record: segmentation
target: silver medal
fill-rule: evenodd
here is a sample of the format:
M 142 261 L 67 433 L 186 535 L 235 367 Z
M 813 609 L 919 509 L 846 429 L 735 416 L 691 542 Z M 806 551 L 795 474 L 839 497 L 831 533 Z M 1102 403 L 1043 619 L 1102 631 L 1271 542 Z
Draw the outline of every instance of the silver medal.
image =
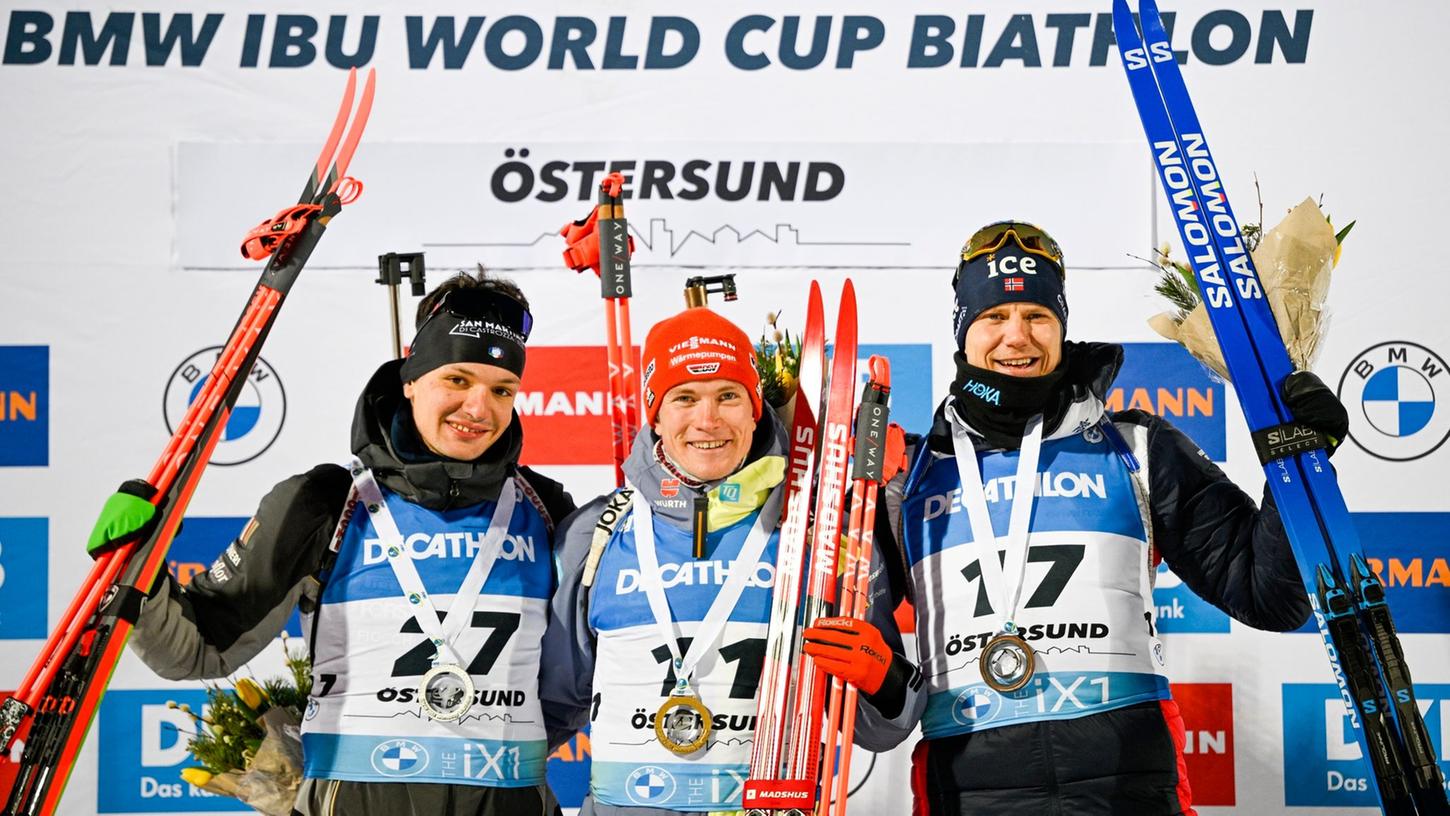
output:
M 452 664 L 438 664 L 424 674 L 419 686 L 419 701 L 425 714 L 433 720 L 450 721 L 459 719 L 471 708 L 474 698 L 475 686 L 470 676 L 462 667 Z

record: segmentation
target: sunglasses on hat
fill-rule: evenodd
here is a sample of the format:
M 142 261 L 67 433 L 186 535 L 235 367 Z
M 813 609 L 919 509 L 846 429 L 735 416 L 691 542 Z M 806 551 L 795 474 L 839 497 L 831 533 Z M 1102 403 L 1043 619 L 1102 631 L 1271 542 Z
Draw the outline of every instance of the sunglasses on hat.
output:
M 518 300 L 498 290 L 481 288 L 461 288 L 448 291 L 437 302 L 417 329 L 418 334 L 437 315 L 445 311 L 457 318 L 477 320 L 490 319 L 516 331 L 527 341 L 532 329 L 532 316 L 526 307 Z
M 963 266 L 977 257 L 998 251 L 1011 239 L 1023 250 L 1048 259 L 1054 262 L 1060 270 L 1065 270 L 1062 251 L 1056 241 L 1042 229 L 1024 222 L 1002 221 L 986 226 L 973 234 L 962 248 L 961 257 Z

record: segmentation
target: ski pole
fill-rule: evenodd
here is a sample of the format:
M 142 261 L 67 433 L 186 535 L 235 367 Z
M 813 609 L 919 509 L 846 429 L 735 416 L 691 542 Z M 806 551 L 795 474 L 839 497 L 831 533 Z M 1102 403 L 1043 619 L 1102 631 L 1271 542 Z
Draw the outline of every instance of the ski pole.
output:
M 604 304 L 613 460 L 617 487 L 624 485 L 623 464 L 638 426 L 641 404 L 637 371 L 638 361 L 634 354 L 630 329 L 629 299 L 633 296 L 630 258 L 634 250 L 634 241 L 629 232 L 622 202 L 624 178 L 621 172 L 613 172 L 601 182 L 597 206 L 583 219 L 567 223 L 559 230 L 567 244 L 564 254 L 565 265 L 577 272 L 591 269 L 599 276 Z

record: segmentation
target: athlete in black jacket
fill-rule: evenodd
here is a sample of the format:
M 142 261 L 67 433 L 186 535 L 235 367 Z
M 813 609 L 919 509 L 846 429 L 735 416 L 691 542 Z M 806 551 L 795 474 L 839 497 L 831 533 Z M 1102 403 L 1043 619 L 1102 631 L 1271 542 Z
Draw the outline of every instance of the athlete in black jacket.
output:
M 805 634 L 824 668 L 875 692 L 883 711 L 901 704 L 897 719 L 864 723 L 857 742 L 878 752 L 900 744 L 920 722 L 924 736 L 913 754 L 912 784 L 917 812 L 925 814 L 1138 814 L 1158 816 L 1192 813 L 1181 717 L 1171 695 L 1155 628 L 1152 583 L 1158 563 L 1165 560 L 1189 588 L 1239 621 L 1262 630 L 1290 631 L 1306 621 L 1310 609 L 1281 521 L 1267 491 L 1262 509 L 1168 421 L 1136 411 L 1106 412 L 1103 401 L 1122 361 L 1121 346 L 1062 342 L 1067 315 L 1061 254 L 1047 234 L 1029 225 L 1009 221 L 983 229 L 964 248 L 957 281 L 957 376 L 907 474 L 887 489 L 891 534 L 879 537 L 908 575 L 917 617 L 917 656 L 872 660 L 880 636 L 861 624 L 825 618 Z M 1286 386 L 1288 405 L 1301 421 L 1342 439 L 1348 418 L 1331 392 L 1311 374 L 1300 373 Z
M 481 700 L 506 700 L 510 706 L 495 717 L 482 702 L 454 722 L 434 721 L 420 711 L 416 686 L 429 661 L 403 668 L 406 654 L 423 641 L 398 582 L 385 560 L 365 502 L 357 502 L 349 468 L 327 463 L 275 486 L 242 532 L 209 569 L 183 588 L 163 572 L 136 625 L 131 644 L 148 666 L 167 679 L 217 678 L 232 674 L 279 635 L 294 606 L 303 610 L 315 667 L 312 699 L 303 727 L 306 776 L 295 807 L 300 814 L 519 814 L 552 812 L 555 808 L 542 780 L 544 724 L 537 703 L 538 648 L 547 600 L 555 585 L 551 559 L 553 525 L 574 510 L 573 501 L 559 484 L 517 464 L 523 434 L 513 408 L 531 319 L 521 293 L 505 280 L 461 275 L 440 286 L 419 305 L 419 332 L 410 357 L 382 364 L 359 398 L 352 429 L 352 452 L 381 487 L 425 585 L 439 596 L 438 617 L 451 609 L 446 596 L 462 591 L 457 578 L 471 565 L 503 489 L 516 490 L 516 509 L 473 613 L 511 619 L 517 633 L 492 653 L 505 659 L 480 671 L 479 659 L 495 640 L 469 641 L 492 633 L 487 628 L 466 628 L 456 641 Z M 137 528 L 112 509 L 128 500 L 118 493 L 98 524 L 93 553 Z M 485 724 L 510 717 L 527 723 L 532 741 L 507 732 L 480 737 Z M 513 774 L 495 757 L 509 746 L 523 746 L 529 770 Z M 457 754 L 449 770 L 442 752 L 455 749 Z

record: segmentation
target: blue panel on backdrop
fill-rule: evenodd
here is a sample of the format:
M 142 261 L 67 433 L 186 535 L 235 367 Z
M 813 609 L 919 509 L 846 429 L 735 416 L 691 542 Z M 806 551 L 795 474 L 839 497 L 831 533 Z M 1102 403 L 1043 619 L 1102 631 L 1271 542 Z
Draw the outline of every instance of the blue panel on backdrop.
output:
M 0 518 L 0 639 L 44 639 L 47 635 L 48 547 L 48 520 L 44 518 Z
M 1140 409 L 1163 417 L 1188 436 L 1215 462 L 1226 461 L 1224 384 L 1212 378 L 1204 367 L 1177 343 L 1124 343 L 1124 364 L 1106 399 L 1108 410 Z
M 868 360 L 871 355 L 881 355 L 890 359 L 892 392 L 890 398 L 890 419 L 911 433 L 925 433 L 929 428 L 936 398 L 932 386 L 932 371 L 931 348 L 930 344 L 860 344 L 858 348 L 858 381 L 862 386 L 869 378 Z
M 48 466 L 49 384 L 49 346 L 0 346 L 0 466 Z
M 1285 805 L 1320 807 L 1374 807 L 1376 799 L 1362 751 L 1357 743 L 1337 684 L 1284 684 L 1282 692 L 1283 710 Z M 1450 699 L 1450 684 L 1425 683 L 1415 685 L 1415 692 L 1436 750 L 1436 759 L 1443 771 L 1450 775 L 1450 760 L 1445 739 L 1447 723 L 1443 722 Z
M 1450 513 L 1351 513 L 1360 537 L 1366 560 L 1384 584 L 1397 631 L 1401 633 L 1450 633 Z M 1318 633 L 1313 620 L 1297 631 Z
M 589 789 L 591 754 L 588 726 L 551 755 L 547 764 L 547 782 L 563 808 L 579 808 Z
M 187 713 L 167 707 L 168 701 L 190 706 L 192 710 L 203 714 L 207 694 L 202 690 L 110 690 L 102 700 L 99 713 L 98 784 L 97 813 L 136 813 L 252 810 L 233 798 L 212 794 L 180 780 L 181 769 L 200 765 L 186 748 L 195 726 Z

